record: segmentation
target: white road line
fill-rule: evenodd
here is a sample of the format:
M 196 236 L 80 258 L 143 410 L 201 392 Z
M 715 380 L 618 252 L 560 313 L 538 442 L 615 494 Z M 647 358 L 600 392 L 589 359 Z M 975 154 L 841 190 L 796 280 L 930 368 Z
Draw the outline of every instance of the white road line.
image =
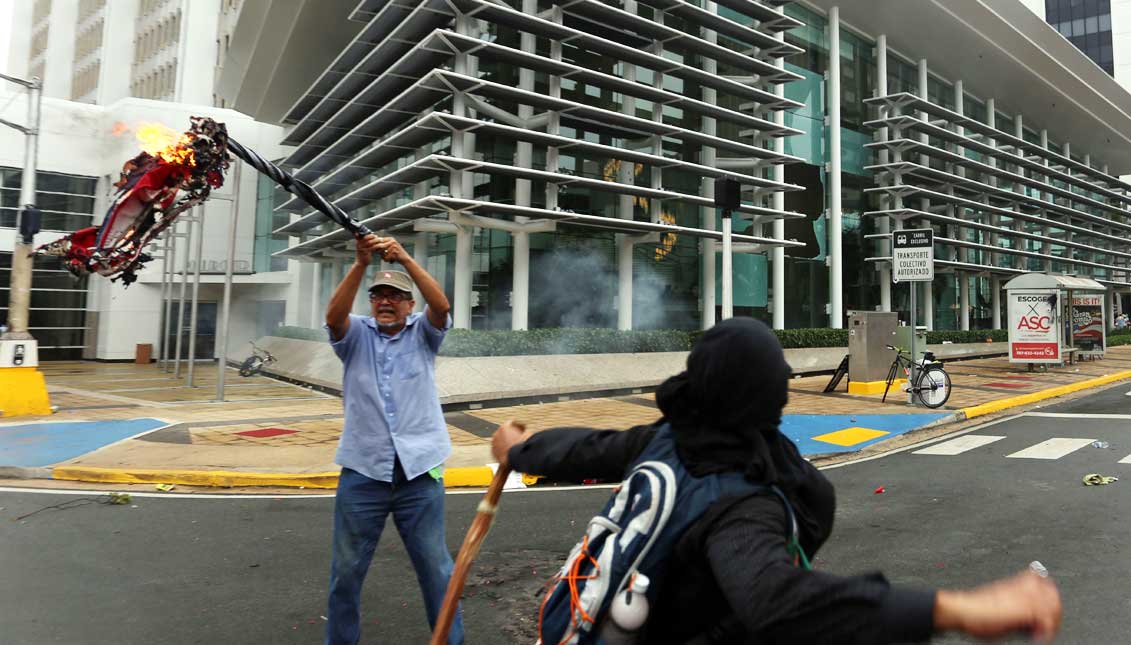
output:
M 1096 439 L 1088 438 L 1051 438 L 1018 452 L 1008 455 L 1007 458 L 1020 458 L 1054 460 L 1062 457 L 1092 443 Z
M 914 452 L 911 454 L 937 455 L 954 456 L 995 442 L 1007 438 L 1004 436 L 967 435 L 938 444 Z
M 1085 413 L 1051 413 L 1029 412 L 1022 415 L 1029 417 L 1054 418 L 1064 418 L 1103 419 L 1114 419 L 1131 420 L 1131 414 L 1107 414 Z
M 1116 463 L 1127 464 L 1131 464 L 1131 455 L 1128 455 L 1128 456 L 1122 459 L 1118 462 Z
M 241 494 L 183 493 L 142 492 L 129 490 L 91 489 L 63 489 L 8 487 L 0 487 L 0 493 L 32 493 L 56 495 L 89 496 L 99 496 L 114 492 L 124 493 L 137 498 L 192 499 L 243 499 L 280 500 L 330 498 L 334 497 L 334 492 L 319 494 L 283 494 L 275 493 Z M 506 490 L 504 494 L 536 492 L 562 492 L 584 490 L 611 489 L 620 484 L 599 484 L 593 485 L 562 486 Z M 445 493 L 449 495 L 484 495 L 486 488 L 447 489 Z
M 1019 418 L 1022 414 L 1016 414 L 994 420 L 942 436 L 929 439 L 896 449 L 878 454 L 820 467 L 819 470 L 825 470 L 834 469 L 883 458 L 896 454 L 939 443 L 999 424 Z

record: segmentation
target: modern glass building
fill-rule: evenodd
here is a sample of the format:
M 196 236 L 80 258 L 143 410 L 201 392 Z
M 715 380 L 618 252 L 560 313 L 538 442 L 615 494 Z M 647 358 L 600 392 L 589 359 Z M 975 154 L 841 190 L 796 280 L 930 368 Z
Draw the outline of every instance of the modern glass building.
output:
M 355 35 L 285 112 L 287 166 L 368 226 L 398 237 L 444 284 L 454 303 L 456 326 L 483 329 L 588 326 L 631 328 L 706 328 L 724 314 L 720 214 L 714 202 L 714 181 L 726 176 L 742 183 L 742 206 L 734 213 L 733 310 L 783 327 L 841 327 L 849 310 L 909 311 L 909 286 L 890 284 L 889 233 L 900 228 L 934 228 L 937 279 L 921 288 L 919 319 L 936 329 L 980 329 L 1001 327 L 1000 285 L 1014 274 L 1042 271 L 1088 276 L 1108 286 L 1114 310 L 1129 286 L 1131 185 L 1118 178 L 1131 170 L 1131 94 L 1018 0 L 828 1 L 688 0 L 365 0 L 348 11 Z M 305 261 L 313 311 L 319 310 L 352 258 L 350 239 L 301 202 L 279 192 L 276 211 L 291 218 L 273 234 L 290 242 L 275 257 Z M 248 57 L 252 67 L 264 46 L 258 43 Z

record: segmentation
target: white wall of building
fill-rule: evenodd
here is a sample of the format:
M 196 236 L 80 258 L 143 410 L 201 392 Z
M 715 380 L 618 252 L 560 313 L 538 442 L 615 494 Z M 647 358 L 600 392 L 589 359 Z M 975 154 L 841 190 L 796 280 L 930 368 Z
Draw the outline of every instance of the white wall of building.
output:
M 1113 58 L 1115 79 L 1123 87 L 1131 90 L 1131 0 L 1111 0 Z
M 74 60 L 76 24 L 78 16 L 79 0 L 53 0 L 49 17 L 49 34 L 43 79 L 45 96 L 70 99 Z
M 1042 19 L 1045 19 L 1046 14 L 1045 7 L 1045 0 L 1020 0 L 1021 3 L 1036 14 Z

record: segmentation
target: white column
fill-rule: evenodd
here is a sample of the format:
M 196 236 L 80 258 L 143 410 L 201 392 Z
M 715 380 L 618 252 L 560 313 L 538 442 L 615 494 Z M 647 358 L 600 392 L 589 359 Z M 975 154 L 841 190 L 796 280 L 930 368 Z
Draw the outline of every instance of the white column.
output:
M 415 233 L 413 245 L 413 259 L 419 265 L 427 270 L 428 254 L 428 233 L 423 231 Z M 416 302 L 414 310 L 418 312 L 422 312 L 426 304 L 418 288 L 414 287 L 414 298 Z
M 463 329 L 469 329 L 471 325 L 472 258 L 473 228 L 458 225 L 456 235 L 456 245 L 454 275 L 454 287 L 455 295 L 453 309 L 453 327 Z
M 888 95 L 887 68 L 887 43 L 886 34 L 881 34 L 877 37 L 876 44 L 877 83 L 876 96 L 884 96 Z M 880 263 L 879 273 L 881 310 L 885 312 L 891 312 L 891 264 Z M 879 218 L 878 227 L 878 233 L 889 234 L 891 230 L 891 217 L 884 216 Z M 890 241 L 890 236 L 880 242 L 880 255 L 891 256 Z M 889 155 L 887 149 L 881 148 L 879 152 L 879 163 L 884 164 L 889 163 Z M 888 130 L 885 126 L 879 130 L 879 137 L 881 141 L 886 141 L 888 137 Z M 887 197 L 881 197 L 881 208 L 889 208 L 891 200 Z M 881 119 L 888 116 L 886 108 L 880 108 Z
M 840 82 L 840 39 L 839 8 L 833 5 L 828 12 L 829 40 L 828 95 L 828 114 L 830 155 L 829 168 L 830 198 L 828 224 L 827 228 L 830 296 L 830 327 L 843 328 L 843 314 L 842 293 L 843 287 L 842 228 L 841 159 L 840 106 L 841 99 Z
M 701 319 L 701 329 L 710 329 L 716 322 L 715 310 L 716 306 L 716 268 L 717 246 L 716 241 L 703 238 L 700 242 L 701 258 L 701 300 L 702 304 Z M 702 208 L 701 227 L 707 230 L 715 230 L 716 209 L 712 206 Z M 716 149 L 705 145 L 702 149 L 702 162 L 705 166 L 714 167 L 716 162 Z M 715 196 L 713 179 L 708 177 L 701 180 L 701 194 L 712 202 Z M 702 133 L 714 136 L 717 132 L 716 119 L 704 116 L 702 120 Z M 713 105 L 717 100 L 717 89 L 703 87 L 703 102 Z M 717 61 L 708 57 L 703 63 L 705 72 L 712 74 L 717 73 Z M 713 31 L 707 30 L 704 38 L 709 42 L 717 42 L 717 34 Z M 717 3 L 708 1 L 704 8 L 711 13 L 717 13 Z
M 512 234 L 512 289 L 511 296 L 512 330 L 526 330 L 528 326 L 529 266 L 530 243 L 529 233 L 515 230 Z M 520 206 L 531 206 L 532 181 L 524 179 L 515 179 L 515 205 Z M 528 142 L 517 142 L 515 163 L 518 168 L 528 168 L 532 167 L 533 145 Z M 519 89 L 533 91 L 535 83 L 534 71 L 524 66 L 519 68 Z M 520 47 L 522 51 L 534 54 L 536 43 L 534 34 L 523 31 L 520 36 Z M 522 104 L 518 106 L 517 113 L 520 119 L 531 119 L 534 111 L 532 106 Z M 533 15 L 537 13 L 537 0 L 522 0 L 522 12 Z M 515 222 L 524 222 L 529 219 L 525 217 L 516 217 Z
M 311 286 L 311 295 L 309 301 L 309 326 L 316 329 L 321 327 L 320 321 L 323 317 L 323 313 L 321 305 L 321 287 L 323 268 L 323 263 L 319 262 L 313 262 Z
M 923 323 L 929 330 L 933 330 L 934 318 L 933 282 L 924 282 L 923 287 Z M 919 59 L 918 64 L 918 82 L 919 96 L 925 100 L 929 99 L 928 67 L 926 59 Z M 925 154 L 920 157 L 920 164 L 929 165 L 929 158 Z M 929 202 L 925 198 L 922 202 L 921 209 L 925 211 L 929 209 Z M 920 118 L 925 121 L 930 120 L 926 112 L 920 112 Z M 919 139 L 924 142 L 928 141 L 927 134 L 922 134 Z
M 1001 312 L 1001 285 L 999 276 L 991 276 L 990 280 L 991 290 L 992 312 L 992 329 L 1002 329 Z
M 1052 250 L 1050 241 L 1047 239 L 1042 244 L 1042 252 L 1046 258 L 1044 262 L 1044 270 L 1047 272 L 1052 272 Z M 1040 133 L 1040 143 L 1043 148 L 1047 150 L 1049 146 L 1048 133 L 1047 129 L 1042 129 Z M 1050 235 L 1049 225 L 1042 226 L 1042 233 L 1046 238 Z M 1039 197 L 1045 201 L 1049 200 L 1051 194 L 1042 192 Z M 1045 183 L 1049 183 L 1047 175 L 1042 178 Z M 1042 214 L 1047 218 L 1047 212 L 1042 208 Z M 1048 166 L 1048 160 L 1044 159 L 1043 164 Z
M 632 256 L 634 243 L 629 235 L 618 235 L 618 330 L 632 330 L 632 290 L 633 267 Z
M 969 294 L 971 286 L 971 276 L 965 272 L 958 272 L 957 286 L 959 290 L 960 328 L 964 332 L 970 329 L 970 313 Z M 954 84 L 955 111 L 960 115 L 964 115 L 964 86 L 962 80 L 957 80 Z M 965 263 L 969 261 L 969 249 L 965 247 L 958 247 L 959 260 Z M 955 239 L 965 239 L 963 227 L 956 224 L 953 228 Z M 960 220 L 962 209 L 951 207 L 951 213 Z M 961 135 L 965 134 L 964 128 L 960 125 L 955 125 L 955 132 Z M 957 166 L 956 173 L 960 176 L 965 176 L 965 167 Z M 964 154 L 964 148 L 956 145 L 954 152 L 960 155 Z
M 776 329 L 785 329 L 785 251 L 783 246 L 776 246 L 771 250 L 772 326 Z M 785 220 L 780 218 L 773 221 L 772 232 L 774 240 L 785 241 Z M 785 192 L 780 190 L 773 195 L 773 208 L 778 211 L 785 211 Z M 773 177 L 775 181 L 785 183 L 785 164 L 780 162 L 773 167 Z M 774 151 L 779 155 L 785 155 L 785 137 L 778 135 L 774 142 Z M 780 128 L 785 126 L 785 110 L 780 108 L 774 112 L 774 121 Z M 775 95 L 781 99 L 785 97 L 785 83 L 777 83 L 774 88 Z M 784 57 L 780 57 L 775 61 L 778 68 L 784 70 Z M 775 37 L 784 44 L 784 31 L 779 31 Z M 784 7 L 778 7 L 778 12 L 784 14 Z
M 618 330 L 628 330 L 632 328 L 633 284 L 633 264 L 632 260 L 634 243 L 631 235 L 619 234 L 617 238 L 618 244 Z M 620 195 L 617 216 L 622 219 L 633 219 L 634 211 L 634 198 L 630 195 Z M 617 181 L 628 184 L 634 183 L 634 164 L 621 161 Z M 621 114 L 635 116 L 635 98 L 622 94 Z M 635 65 L 625 62 L 624 67 L 624 79 L 630 82 L 636 82 Z M 624 11 L 635 15 L 637 9 L 636 0 L 624 0 Z

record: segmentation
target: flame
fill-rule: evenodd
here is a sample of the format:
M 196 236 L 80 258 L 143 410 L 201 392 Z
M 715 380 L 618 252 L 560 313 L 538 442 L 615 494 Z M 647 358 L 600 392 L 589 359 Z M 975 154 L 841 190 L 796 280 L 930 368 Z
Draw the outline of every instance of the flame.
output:
M 147 123 L 139 125 L 136 129 L 136 136 L 144 151 L 168 163 L 189 166 L 195 165 L 194 151 L 191 146 L 192 140 L 190 134 L 178 132 L 160 123 Z

